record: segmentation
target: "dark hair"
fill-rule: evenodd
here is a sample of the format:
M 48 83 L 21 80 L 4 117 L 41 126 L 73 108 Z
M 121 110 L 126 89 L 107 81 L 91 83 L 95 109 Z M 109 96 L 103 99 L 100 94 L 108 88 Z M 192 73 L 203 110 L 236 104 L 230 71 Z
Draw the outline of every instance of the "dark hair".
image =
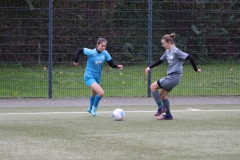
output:
M 103 42 L 107 42 L 105 43 L 109 42 L 104 38 L 98 38 L 97 43 L 97 45 L 101 44 Z
M 174 43 L 173 39 L 175 38 L 175 34 L 173 33 L 169 35 L 169 34 L 164 35 L 162 38 L 163 41 L 164 39 L 167 43 L 170 42 Z

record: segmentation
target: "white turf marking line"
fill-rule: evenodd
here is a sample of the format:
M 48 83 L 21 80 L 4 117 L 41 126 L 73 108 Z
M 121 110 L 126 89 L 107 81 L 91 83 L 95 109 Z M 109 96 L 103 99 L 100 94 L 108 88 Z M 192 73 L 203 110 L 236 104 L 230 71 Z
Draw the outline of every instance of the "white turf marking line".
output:
M 23 113 L 18 112 L 20 113 L 0 113 L 0 115 L 44 115 L 61 114 L 90 114 L 87 112 L 24 112 L 26 113 L 22 112 Z M 191 109 L 187 108 L 186 110 L 171 110 L 171 112 L 240 112 L 240 109 L 226 110 L 205 110 L 195 109 Z M 154 112 L 156 111 L 124 111 L 127 113 L 145 113 Z M 112 111 L 100 111 L 97 113 L 112 113 Z
M 187 110 L 196 111 L 200 111 L 200 109 L 187 108 L 186 107 Z

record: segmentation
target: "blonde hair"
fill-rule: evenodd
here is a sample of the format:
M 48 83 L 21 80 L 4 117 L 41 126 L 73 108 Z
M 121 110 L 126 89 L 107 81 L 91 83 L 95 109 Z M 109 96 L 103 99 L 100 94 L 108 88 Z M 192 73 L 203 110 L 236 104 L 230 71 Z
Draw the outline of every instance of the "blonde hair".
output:
M 162 38 L 162 40 L 164 40 L 168 43 L 169 42 L 174 43 L 173 39 L 175 38 L 175 34 L 173 33 L 169 35 L 169 34 L 164 35 Z

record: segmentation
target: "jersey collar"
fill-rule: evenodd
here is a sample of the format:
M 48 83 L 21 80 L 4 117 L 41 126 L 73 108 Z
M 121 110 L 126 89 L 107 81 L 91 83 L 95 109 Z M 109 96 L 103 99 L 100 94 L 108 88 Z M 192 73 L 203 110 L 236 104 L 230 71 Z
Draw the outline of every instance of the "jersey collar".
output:
M 98 53 L 102 53 L 96 49 L 98 48 L 95 48 Z

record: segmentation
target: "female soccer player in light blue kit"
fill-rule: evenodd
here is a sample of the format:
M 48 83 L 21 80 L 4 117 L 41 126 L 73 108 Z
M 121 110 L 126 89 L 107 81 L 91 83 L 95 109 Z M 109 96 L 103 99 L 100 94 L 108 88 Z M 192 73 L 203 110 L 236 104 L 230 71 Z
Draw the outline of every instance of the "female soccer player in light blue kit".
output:
M 92 95 L 91 93 L 90 100 L 90 105 L 88 109 L 87 108 L 87 112 L 91 113 L 93 116 L 97 116 L 96 110 L 97 112 L 99 102 L 103 96 L 104 95 L 104 91 L 100 85 L 100 81 L 102 73 L 102 69 L 105 61 L 107 61 L 108 65 L 113 68 L 117 68 L 121 69 L 124 67 L 121 65 L 117 65 L 113 62 L 111 57 L 107 51 L 106 50 L 107 40 L 103 38 L 99 38 L 97 41 L 96 48 L 92 49 L 84 48 L 78 48 L 77 52 L 76 52 L 73 64 L 76 68 L 78 65 L 79 55 L 84 53 L 87 57 L 87 63 L 84 75 L 84 81 L 91 89 Z
M 159 120 L 170 120 L 174 119 L 170 112 L 170 104 L 167 96 L 170 91 L 177 85 L 179 84 L 183 71 L 182 66 L 185 59 L 189 60 L 193 67 L 196 72 L 200 73 L 202 69 L 198 69 L 195 62 L 191 56 L 184 52 L 183 52 L 176 47 L 173 40 L 175 38 L 175 34 L 167 34 L 162 37 L 161 41 L 162 45 L 166 50 L 161 58 L 150 66 L 146 68 L 145 73 L 147 75 L 148 75 L 150 70 L 154 67 L 161 64 L 162 62 L 167 61 L 168 63 L 167 77 L 161 79 L 151 84 L 150 88 L 154 98 L 158 106 L 158 110 L 155 116 L 159 116 L 162 115 L 162 116 L 157 119 Z M 160 89 L 161 87 L 160 96 L 158 90 L 159 89 Z M 161 114 L 164 113 L 166 112 L 166 116 Z

